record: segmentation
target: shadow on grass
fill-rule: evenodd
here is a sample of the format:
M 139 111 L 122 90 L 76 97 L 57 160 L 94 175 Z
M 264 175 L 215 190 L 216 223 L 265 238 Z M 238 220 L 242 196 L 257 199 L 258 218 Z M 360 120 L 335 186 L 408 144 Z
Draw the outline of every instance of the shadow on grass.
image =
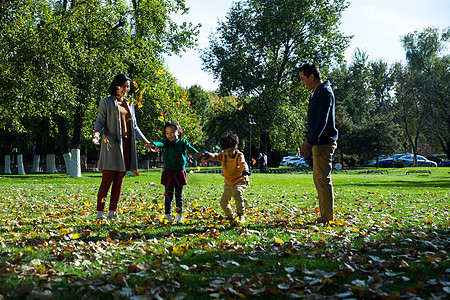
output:
M 339 183 L 333 182 L 333 185 L 337 187 L 353 186 L 357 186 L 362 187 L 360 186 L 375 187 L 379 186 L 386 187 L 394 187 L 398 188 L 407 187 L 431 187 L 450 188 L 450 177 L 446 179 L 439 179 L 433 178 L 433 180 L 423 180 L 419 181 L 409 180 L 394 180 L 396 181 L 377 180 L 375 179 L 372 181 L 353 183 Z

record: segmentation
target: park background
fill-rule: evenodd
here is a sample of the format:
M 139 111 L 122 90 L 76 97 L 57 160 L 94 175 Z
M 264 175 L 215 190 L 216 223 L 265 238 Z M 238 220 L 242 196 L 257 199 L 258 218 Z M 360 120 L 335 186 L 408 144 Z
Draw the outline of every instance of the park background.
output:
M 339 23 L 346 11 L 361 5 L 361 1 L 281 0 L 236 1 L 227 6 L 207 45 L 199 45 L 203 27 L 198 26 L 204 16 L 189 15 L 185 6 L 195 1 L 6 0 L 0 2 L 0 87 L 0 154 L 4 173 L 0 177 L 0 299 L 293 299 L 447 299 L 450 292 L 449 238 L 450 212 L 449 168 L 362 168 L 365 162 L 393 153 L 449 154 L 448 48 L 449 28 L 433 22 L 448 14 L 448 1 L 429 1 L 421 6 L 413 1 L 392 1 L 391 11 L 384 0 L 371 13 L 396 25 L 395 30 L 384 31 L 381 25 L 364 38 L 371 42 L 377 37 L 385 37 L 387 52 L 392 46 L 387 38 L 396 32 L 405 56 L 390 61 L 377 56 L 373 61 L 369 44 L 354 48 L 351 36 Z M 139 126 L 150 140 L 161 139 L 164 121 L 178 120 L 186 130 L 185 137 L 199 149 L 218 150 L 217 139 L 225 130 L 234 130 L 241 138 L 240 149 L 253 158 L 267 149 L 271 174 L 253 172 L 246 194 L 246 224 L 234 227 L 223 218 L 219 204 L 223 182 L 219 167 L 189 166 L 182 225 L 168 224 L 163 217 L 164 189 L 159 183 L 161 172 L 159 157 L 140 149 L 141 173 L 126 176 L 117 219 L 96 222 L 96 195 L 102 174 L 94 169 L 99 150 L 90 141 L 98 104 L 114 75 L 124 72 L 133 78 L 133 89 L 129 97 L 137 108 Z M 343 169 L 332 174 L 335 193 L 335 219 L 322 227 L 313 223 L 320 213 L 310 168 L 277 167 L 283 156 L 296 153 L 305 133 L 305 119 L 309 92 L 302 88 L 296 67 L 309 60 L 318 64 L 335 91 L 340 139 L 335 161 L 343 164 Z M 188 50 L 200 55 L 206 71 L 216 79 L 217 86 L 184 85 L 170 59 Z M 421 10 L 412 18 L 417 27 L 403 33 L 405 22 L 395 11 L 400 3 Z M 432 23 L 423 22 L 431 8 L 438 8 Z M 186 10 L 185 24 L 176 16 Z
M 115 74 L 126 73 L 135 81 L 128 100 L 136 104 L 138 125 L 150 140 L 161 140 L 164 121 L 176 120 L 185 128 L 185 137 L 199 149 L 218 150 L 217 139 L 225 131 L 232 130 L 241 137 L 240 149 L 249 157 L 256 159 L 261 151 L 268 153 L 269 167 L 277 167 L 283 156 L 296 154 L 305 134 L 305 119 L 309 92 L 301 86 L 297 69 L 300 64 L 310 61 L 319 65 L 325 79 L 330 80 L 336 96 L 337 127 L 341 133 L 335 160 L 347 168 L 359 167 L 380 157 L 400 153 L 449 155 L 450 133 L 448 90 L 448 27 L 424 26 L 398 36 L 398 42 L 404 50 L 404 56 L 395 61 L 371 60 L 367 49 L 354 48 L 350 59 L 348 51 L 354 37 L 342 31 L 340 22 L 343 14 L 352 8 L 352 3 L 344 1 L 280 1 L 234 2 L 210 35 L 209 45 L 195 48 L 202 28 L 195 18 L 189 20 L 189 12 L 183 1 L 30 1 L 2 1 L 2 47 L 0 103 L 1 155 L 5 173 L 47 172 L 53 173 L 63 169 L 72 177 L 81 177 L 81 171 L 95 168 L 98 150 L 90 141 L 99 101 L 106 96 L 107 86 Z M 165 61 L 186 51 L 196 51 L 202 60 L 204 69 L 217 80 L 216 90 L 205 90 L 201 85 L 181 86 Z M 160 157 L 146 152 L 142 146 L 139 156 L 142 168 L 160 166 Z M 439 6 L 444 14 L 449 5 L 431 1 L 427 7 Z

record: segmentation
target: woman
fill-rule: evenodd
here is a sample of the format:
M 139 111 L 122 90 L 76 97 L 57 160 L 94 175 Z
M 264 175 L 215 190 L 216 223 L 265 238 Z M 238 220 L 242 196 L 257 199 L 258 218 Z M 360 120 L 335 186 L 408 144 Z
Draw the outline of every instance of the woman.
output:
M 97 202 L 97 220 L 105 220 L 104 210 L 107 194 L 112 182 L 108 218 L 114 218 L 122 188 L 122 184 L 127 171 L 133 171 L 137 170 L 137 163 L 136 138 L 149 147 L 150 143 L 141 132 L 136 122 L 133 103 L 128 103 L 125 98 L 130 89 L 131 78 L 123 74 L 115 76 L 108 90 L 110 96 L 102 99 L 99 105 L 98 115 L 95 123 L 94 134 L 92 140 L 94 144 L 101 145 L 98 168 L 102 170 L 102 181 L 98 191 Z M 100 139 L 101 132 L 103 132 L 102 138 Z

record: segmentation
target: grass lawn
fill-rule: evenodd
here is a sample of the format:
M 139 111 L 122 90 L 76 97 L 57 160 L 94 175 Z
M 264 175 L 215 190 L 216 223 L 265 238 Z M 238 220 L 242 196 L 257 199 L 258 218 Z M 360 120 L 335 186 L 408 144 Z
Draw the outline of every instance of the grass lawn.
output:
M 245 194 L 247 223 L 242 226 L 231 226 L 223 219 L 219 204 L 224 178 L 219 174 L 188 173 L 188 185 L 185 189 L 184 206 L 184 224 L 168 225 L 162 217 L 164 213 L 163 188 L 160 184 L 160 170 L 143 171 L 140 176 L 126 176 L 118 212 L 121 219 L 108 222 L 95 222 L 97 190 L 101 179 L 101 173 L 83 173 L 83 178 L 69 178 L 63 174 L 50 175 L 0 176 L 0 298 L 73 299 L 185 299 L 303 298 L 314 299 L 320 298 L 407 299 L 418 297 L 425 299 L 448 299 L 450 295 L 450 264 L 448 259 L 450 246 L 450 168 L 440 168 L 430 173 L 406 173 L 407 167 L 402 174 L 333 174 L 335 193 L 335 220 L 327 226 L 317 226 L 310 223 L 318 217 L 318 204 L 311 174 L 253 174 Z

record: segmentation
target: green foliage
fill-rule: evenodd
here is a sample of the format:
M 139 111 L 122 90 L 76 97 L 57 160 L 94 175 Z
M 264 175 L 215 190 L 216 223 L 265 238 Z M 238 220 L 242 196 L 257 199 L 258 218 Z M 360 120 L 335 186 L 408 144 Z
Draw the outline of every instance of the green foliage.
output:
M 450 27 L 441 31 L 436 28 L 426 28 L 426 29 L 407 34 L 402 39 L 403 45 L 406 51 L 407 66 L 403 68 L 399 68 L 398 77 L 397 96 L 399 99 L 399 109 L 402 113 L 404 126 L 408 131 L 409 139 L 415 150 L 417 147 L 417 139 L 420 134 L 427 133 L 431 136 L 431 140 L 440 145 L 445 153 L 450 157 L 450 108 L 448 104 L 449 78 L 450 57 L 446 51 L 449 45 L 449 37 Z
M 319 65 L 324 73 L 333 60 L 340 60 L 349 40 L 337 29 L 341 13 L 348 5 L 343 1 L 312 1 L 285 0 L 281 1 L 241 1 L 234 3 L 224 22 L 219 23 L 216 34 L 210 38 L 210 46 L 203 54 L 204 66 L 220 83 L 219 90 L 223 96 L 232 93 L 242 99 L 243 106 L 234 113 L 238 118 L 238 134 L 245 137 L 249 136 L 245 123 L 249 115 L 253 116 L 256 123 L 254 127 L 257 137 L 268 129 L 273 149 L 280 150 L 288 148 L 296 148 L 302 135 L 303 121 L 305 114 L 305 108 L 308 97 L 306 91 L 302 89 L 297 68 L 303 62 L 312 61 Z M 257 139 L 257 143 L 262 143 Z
M 185 24 L 178 25 L 169 18 L 171 14 L 188 11 L 183 0 L 168 1 L 112 1 L 90 0 L 84 1 L 22 0 L 2 2 L 0 42 L 5 45 L 0 51 L 5 60 L 1 61 L 0 118 L 0 127 L 13 131 L 33 131 L 40 130 L 26 119 L 32 117 L 51 118 L 60 135 L 63 144 L 68 144 L 68 137 L 72 136 L 71 148 L 78 148 L 83 140 L 87 147 L 93 147 L 89 141 L 100 99 L 106 96 L 109 83 L 116 74 L 125 73 L 148 90 L 139 103 L 148 105 L 148 113 L 139 124 L 149 131 L 149 137 L 157 137 L 156 127 L 161 127 L 156 120 L 161 112 L 168 118 L 176 118 L 187 130 L 188 136 L 195 140 L 202 135 L 198 129 L 198 123 L 190 109 L 184 91 L 176 84 L 176 80 L 165 71 L 162 55 L 176 53 L 194 45 L 199 25 Z M 156 105 L 165 106 L 158 110 Z
M 369 61 L 366 53 L 356 50 L 352 61 L 348 67 L 344 64 L 332 71 L 329 76 L 335 95 L 337 105 L 336 120 L 339 136 L 337 155 L 340 161 L 352 166 L 360 165 L 381 155 L 391 155 L 400 149 L 400 131 L 394 114 L 395 102 L 392 96 L 394 85 L 394 68 L 390 68 L 384 61 Z
M 176 84 L 176 79 L 166 72 L 160 69 L 152 77 L 153 79 L 151 83 L 145 82 L 139 84 L 135 81 L 135 87 L 138 88 L 134 96 L 140 100 L 133 99 L 136 103 L 138 108 L 137 113 L 141 130 L 145 133 L 148 139 L 155 141 L 160 140 L 164 138 L 163 127 L 167 121 L 175 121 L 179 123 L 184 130 L 184 136 L 190 143 L 195 145 L 201 137 L 202 133 L 200 123 L 188 97 L 188 92 Z

